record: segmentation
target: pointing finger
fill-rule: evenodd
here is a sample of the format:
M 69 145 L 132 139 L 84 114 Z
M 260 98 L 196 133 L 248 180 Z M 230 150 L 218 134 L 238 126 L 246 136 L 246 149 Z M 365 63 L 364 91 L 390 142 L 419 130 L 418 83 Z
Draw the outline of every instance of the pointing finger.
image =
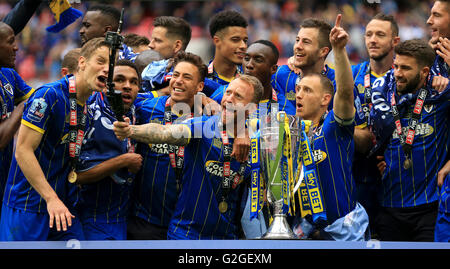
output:
M 340 27 L 342 16 L 342 14 L 338 14 L 336 18 L 335 25 L 335 27 Z

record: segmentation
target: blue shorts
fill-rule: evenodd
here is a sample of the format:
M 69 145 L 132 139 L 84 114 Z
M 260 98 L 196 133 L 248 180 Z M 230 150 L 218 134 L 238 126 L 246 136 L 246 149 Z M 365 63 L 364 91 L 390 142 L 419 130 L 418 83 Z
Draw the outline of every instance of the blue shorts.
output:
M 19 209 L 12 208 L 3 204 L 2 207 L 0 223 L 0 241 L 66 241 L 71 239 L 84 240 L 84 236 L 81 224 L 78 218 L 72 219 L 72 226 L 68 227 L 67 231 L 62 231 L 58 232 L 56 229 L 56 224 L 51 230 L 49 226 L 49 215 L 46 213 L 42 213 L 26 212 Z
M 450 214 L 445 213 L 441 212 L 438 212 L 436 224 L 435 229 L 435 242 L 450 242 Z
M 127 231 L 127 227 L 126 222 L 110 223 L 109 224 L 105 223 L 101 223 L 89 221 L 83 221 L 82 226 L 83 226 L 84 236 L 86 240 L 126 240 Z

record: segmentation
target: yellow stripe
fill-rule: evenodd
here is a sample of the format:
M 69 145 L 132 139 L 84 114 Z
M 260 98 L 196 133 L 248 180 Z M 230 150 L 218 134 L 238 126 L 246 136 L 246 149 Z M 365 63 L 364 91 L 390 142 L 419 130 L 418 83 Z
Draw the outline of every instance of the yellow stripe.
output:
M 367 122 L 365 122 L 359 125 L 355 126 L 355 128 L 362 129 L 366 127 L 367 127 Z
M 236 77 L 234 76 L 230 78 L 225 77 L 221 75 L 216 72 L 219 78 L 227 82 L 230 82 Z
M 16 105 L 24 100 L 28 99 L 30 95 L 31 96 L 35 91 L 35 90 L 33 87 L 28 93 L 20 98 L 19 98 L 15 101 L 15 105 Z
M 45 130 L 39 127 L 38 127 L 31 123 L 23 119 L 22 118 L 21 123 L 24 125 L 42 134 L 46 133 L 45 132 Z
M 151 91 L 151 92 L 154 97 L 154 98 L 159 97 L 157 91 Z

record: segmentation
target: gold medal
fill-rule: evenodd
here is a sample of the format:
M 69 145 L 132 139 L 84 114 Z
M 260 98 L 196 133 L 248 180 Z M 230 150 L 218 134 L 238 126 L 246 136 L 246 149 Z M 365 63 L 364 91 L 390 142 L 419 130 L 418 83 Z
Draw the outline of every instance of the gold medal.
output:
M 223 213 L 227 212 L 228 208 L 228 205 L 226 201 L 223 201 L 219 203 L 219 210 L 222 214 Z
M 412 162 L 410 159 L 406 158 L 403 164 L 404 169 L 407 170 L 410 168 L 411 168 Z
M 69 173 L 68 177 L 68 181 L 71 183 L 75 183 L 77 179 L 77 175 L 75 171 L 73 170 Z

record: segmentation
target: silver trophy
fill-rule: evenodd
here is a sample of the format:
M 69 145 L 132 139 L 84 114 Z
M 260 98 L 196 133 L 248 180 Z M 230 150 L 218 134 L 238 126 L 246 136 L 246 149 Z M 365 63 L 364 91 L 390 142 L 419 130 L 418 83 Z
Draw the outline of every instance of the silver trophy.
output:
M 294 234 L 287 221 L 286 215 L 283 211 L 283 207 L 286 203 L 286 201 L 290 201 L 290 195 L 296 182 L 292 182 L 287 185 L 288 181 L 284 180 L 282 174 L 286 175 L 288 165 L 292 165 L 295 180 L 300 176 L 302 166 L 297 166 L 297 158 L 301 158 L 300 142 L 301 120 L 297 117 L 288 115 L 284 112 L 278 112 L 261 117 L 260 139 L 261 151 L 260 150 L 262 176 L 265 181 L 265 185 L 267 190 L 267 200 L 272 210 L 273 220 L 267 231 L 260 239 L 297 239 L 296 235 Z M 282 124 L 289 124 L 290 135 L 291 141 L 289 149 L 286 148 L 286 130 Z M 282 158 L 284 150 L 290 150 L 291 158 Z

